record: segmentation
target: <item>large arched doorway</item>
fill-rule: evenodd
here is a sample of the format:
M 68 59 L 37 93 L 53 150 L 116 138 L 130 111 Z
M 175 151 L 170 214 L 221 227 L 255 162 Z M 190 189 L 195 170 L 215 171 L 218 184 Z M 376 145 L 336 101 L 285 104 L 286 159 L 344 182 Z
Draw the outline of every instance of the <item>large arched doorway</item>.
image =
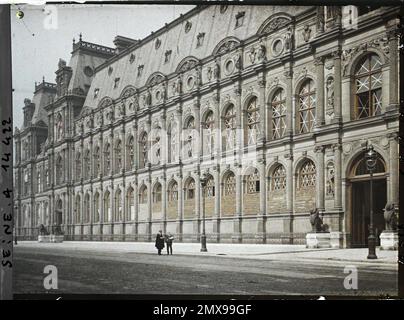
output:
M 370 175 L 367 169 L 363 154 L 361 154 L 354 160 L 349 173 L 349 188 L 348 188 L 350 215 L 349 223 L 351 234 L 351 247 L 367 247 L 368 243 L 370 216 Z M 387 197 L 386 167 L 382 157 L 378 153 L 378 158 L 376 168 L 373 174 L 373 220 L 375 233 L 377 241 L 377 245 L 380 245 L 380 233 L 384 230 L 385 224 L 383 216 L 383 209 L 386 205 Z
M 63 206 L 62 201 L 63 200 L 59 199 L 56 204 L 56 217 L 55 225 L 57 226 L 61 226 L 63 222 Z

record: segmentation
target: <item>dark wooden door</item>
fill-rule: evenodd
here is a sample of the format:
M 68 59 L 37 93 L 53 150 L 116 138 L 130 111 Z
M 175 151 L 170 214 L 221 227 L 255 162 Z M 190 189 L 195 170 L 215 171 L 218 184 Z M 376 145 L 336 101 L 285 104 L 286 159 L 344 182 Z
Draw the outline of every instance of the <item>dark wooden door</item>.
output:
M 351 243 L 352 247 L 366 247 L 368 244 L 370 217 L 370 182 L 368 179 L 367 181 L 353 182 L 352 187 L 352 241 Z M 383 216 L 383 209 L 386 203 L 387 198 L 386 179 L 373 179 L 373 217 L 375 233 L 377 240 L 377 245 L 380 245 L 380 233 L 384 230 L 385 224 Z

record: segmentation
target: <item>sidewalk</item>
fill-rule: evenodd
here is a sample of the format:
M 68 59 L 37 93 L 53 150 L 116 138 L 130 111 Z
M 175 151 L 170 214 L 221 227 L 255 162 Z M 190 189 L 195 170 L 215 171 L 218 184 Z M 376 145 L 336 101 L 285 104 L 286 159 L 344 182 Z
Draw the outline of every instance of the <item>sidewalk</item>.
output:
M 375 260 L 368 260 L 367 257 L 368 248 L 342 249 L 306 249 L 304 245 L 284 245 L 262 244 L 243 244 L 207 243 L 208 252 L 200 252 L 200 243 L 174 243 L 173 248 L 173 254 L 201 256 L 217 256 L 247 259 L 295 261 L 303 263 L 342 263 L 346 264 L 347 262 L 365 264 L 370 264 L 392 268 L 397 266 L 398 251 L 385 251 L 377 249 L 376 253 L 379 259 Z M 17 247 L 32 248 L 42 248 L 48 250 L 66 250 L 100 252 L 133 253 L 141 253 L 156 254 L 156 250 L 153 242 L 110 242 L 68 241 L 61 243 L 40 243 L 33 241 L 22 241 L 18 243 Z

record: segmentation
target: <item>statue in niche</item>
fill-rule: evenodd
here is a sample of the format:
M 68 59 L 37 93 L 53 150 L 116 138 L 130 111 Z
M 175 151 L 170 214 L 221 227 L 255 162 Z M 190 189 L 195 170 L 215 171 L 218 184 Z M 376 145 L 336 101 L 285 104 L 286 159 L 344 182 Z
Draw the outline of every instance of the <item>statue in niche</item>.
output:
M 219 61 L 216 61 L 214 66 L 213 69 L 213 76 L 215 80 L 219 79 L 220 77 L 220 66 L 218 62 Z
M 62 138 L 63 136 L 64 131 L 63 124 L 63 119 L 61 115 L 59 113 L 56 125 L 57 133 L 57 138 L 58 140 Z
M 250 50 L 249 55 L 248 53 L 250 60 L 250 61 L 252 64 L 256 61 L 255 60 L 257 53 L 255 47 L 252 47 Z
M 311 30 L 309 26 L 310 25 L 305 25 L 305 26 L 302 33 L 304 41 L 307 42 L 310 40 Z
M 207 72 L 207 78 L 209 82 L 212 78 L 213 72 L 213 71 L 212 67 L 208 67 Z
M 293 27 L 289 26 L 284 36 L 285 48 L 286 51 L 288 51 L 292 50 L 293 34 L 292 28 Z
M 327 80 L 326 86 L 327 98 L 327 108 L 326 106 L 327 113 L 328 115 L 332 115 L 333 112 L 334 114 L 334 81 L 333 77 L 329 77 Z
M 182 89 L 182 81 L 180 76 L 178 76 L 175 83 L 175 94 L 180 94 Z
M 261 62 L 266 60 L 266 48 L 262 40 L 262 38 L 259 43 L 257 55 L 258 57 L 258 61 Z
M 196 80 L 195 82 L 196 86 L 200 86 L 202 85 L 202 81 L 201 77 L 202 79 L 201 71 L 200 67 L 197 67 L 196 70 Z
M 242 58 L 240 53 L 238 53 L 237 56 L 238 57 L 234 60 L 236 61 L 235 64 L 236 67 L 239 71 L 242 67 L 241 64 Z
M 384 210 L 384 217 L 386 224 L 386 230 L 389 231 L 396 231 L 397 229 L 398 218 L 396 212 L 394 203 L 390 202 L 388 202 L 383 210 Z

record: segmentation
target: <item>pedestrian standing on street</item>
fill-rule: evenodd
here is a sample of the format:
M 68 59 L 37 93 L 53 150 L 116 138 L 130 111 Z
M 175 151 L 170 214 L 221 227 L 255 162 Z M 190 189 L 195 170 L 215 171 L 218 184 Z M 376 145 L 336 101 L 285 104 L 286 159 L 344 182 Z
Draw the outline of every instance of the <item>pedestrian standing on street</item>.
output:
M 174 236 L 169 232 L 166 236 L 167 253 L 167 255 L 171 254 L 172 256 L 172 245 L 174 238 Z
M 156 237 L 155 247 L 156 247 L 158 251 L 158 255 L 161 255 L 161 251 L 164 247 L 164 237 L 162 233 L 162 230 L 159 230 Z

